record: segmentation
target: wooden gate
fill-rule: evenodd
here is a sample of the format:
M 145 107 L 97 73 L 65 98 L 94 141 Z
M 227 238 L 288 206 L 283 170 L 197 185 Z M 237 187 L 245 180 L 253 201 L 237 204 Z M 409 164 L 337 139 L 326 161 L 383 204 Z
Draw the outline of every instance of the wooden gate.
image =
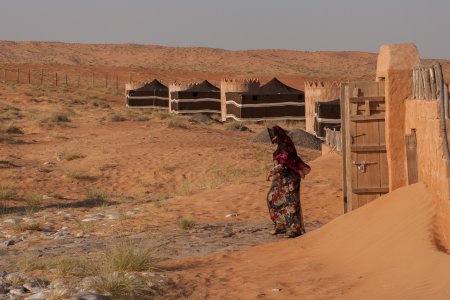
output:
M 341 85 L 341 109 L 344 168 L 343 184 L 344 198 L 344 212 L 350 211 L 366 204 L 384 194 L 389 192 L 388 170 L 385 137 L 385 111 L 384 82 L 356 82 Z

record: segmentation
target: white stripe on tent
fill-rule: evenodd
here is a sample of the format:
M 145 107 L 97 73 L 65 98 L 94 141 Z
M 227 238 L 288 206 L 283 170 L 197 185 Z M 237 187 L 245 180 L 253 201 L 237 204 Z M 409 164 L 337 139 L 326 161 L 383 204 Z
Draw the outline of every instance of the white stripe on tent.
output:
M 134 109 L 134 108 L 138 109 L 143 108 L 153 108 L 165 110 L 168 110 L 168 107 L 156 106 L 129 106 L 127 103 L 126 106 L 128 108 Z
M 220 104 L 221 100 L 220 99 L 212 98 L 201 98 L 197 99 L 173 99 L 170 101 L 178 103 L 179 102 L 219 102 Z
M 234 115 L 230 114 L 228 114 L 227 113 L 226 118 L 231 118 L 237 121 L 255 121 L 274 120 L 296 120 L 301 121 L 305 120 L 305 117 L 292 116 L 278 117 L 273 117 L 255 118 L 238 118 Z
M 191 113 L 221 113 L 221 110 L 213 110 L 206 109 L 202 110 L 184 110 L 178 111 L 172 110 L 171 112 L 176 114 Z
M 166 100 L 170 99 L 167 97 L 151 96 L 127 96 L 127 99 L 153 99 Z
M 232 100 L 228 100 L 227 99 L 226 104 L 231 104 L 240 108 L 253 107 L 265 107 L 284 106 L 304 106 L 306 105 L 302 102 L 303 103 L 295 102 L 286 102 L 274 103 L 270 103 L 250 104 L 239 104 Z

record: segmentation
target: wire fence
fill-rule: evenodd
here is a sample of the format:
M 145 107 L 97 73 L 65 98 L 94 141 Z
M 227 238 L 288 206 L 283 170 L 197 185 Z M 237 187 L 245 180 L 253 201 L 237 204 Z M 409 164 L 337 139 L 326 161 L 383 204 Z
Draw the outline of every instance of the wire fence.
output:
M 57 86 L 77 88 L 106 88 L 120 90 L 124 90 L 125 84 L 134 81 L 141 81 L 146 79 L 146 76 L 130 73 L 126 75 L 117 73 L 97 72 L 58 71 L 46 69 L 32 69 L 10 68 L 0 68 L 0 82 L 5 83 L 29 84 L 38 85 Z

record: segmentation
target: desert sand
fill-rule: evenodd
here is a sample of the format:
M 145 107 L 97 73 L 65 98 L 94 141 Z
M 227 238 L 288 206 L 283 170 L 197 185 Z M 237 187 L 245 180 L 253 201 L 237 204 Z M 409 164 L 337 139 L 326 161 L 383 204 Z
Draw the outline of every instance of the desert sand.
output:
M 252 131 L 238 131 L 232 126 L 214 121 L 194 122 L 187 116 L 175 116 L 159 111 L 125 109 L 123 91 L 112 88 L 58 86 L 18 84 L 11 81 L 0 84 L 0 242 L 15 240 L 15 244 L 0 246 L 0 269 L 58 281 L 77 284 L 86 276 L 99 275 L 91 270 L 80 273 L 69 268 L 62 273 L 56 259 L 69 257 L 80 266 L 96 262 L 99 253 L 107 253 L 120 239 L 152 248 L 155 262 L 150 271 L 167 284 L 159 291 L 158 298 L 170 299 L 449 299 L 450 289 L 447 280 L 450 274 L 450 257 L 435 245 L 436 212 L 431 194 L 422 183 L 397 190 L 353 212 L 343 215 L 341 155 L 333 152 L 322 156 L 320 151 L 299 147 L 298 152 L 312 167 L 312 171 L 302 183 L 301 196 L 307 234 L 294 239 L 268 235 L 271 228 L 265 198 L 270 183 L 265 180 L 265 173 L 271 165 L 272 145 L 251 143 L 252 136 L 274 123 L 244 124 Z M 374 55 L 365 53 L 297 53 L 275 50 L 228 53 L 217 49 L 173 49 L 164 47 L 127 45 L 105 46 L 1 42 L 0 47 L 11 50 L 0 59 L 4 67 L 40 68 L 44 66 L 49 70 L 65 70 L 76 75 L 85 72 L 118 72 L 125 79 L 140 61 L 135 58 L 144 55 L 140 73 L 143 77 L 187 80 L 210 79 L 216 82 L 226 76 L 269 78 L 274 75 L 301 89 L 305 80 L 338 78 L 342 76 L 357 79 L 369 78 L 374 70 Z M 274 61 L 301 60 L 319 73 L 306 73 L 296 64 L 288 66 L 271 61 L 266 66 L 258 62 L 268 62 L 266 55 L 278 57 Z M 213 62 L 223 55 L 222 65 L 211 70 L 197 61 L 206 52 Z M 179 61 L 174 65 L 174 57 L 191 57 L 192 61 L 185 65 Z M 304 124 L 281 122 L 285 128 L 301 128 Z M 247 73 L 249 55 L 254 55 L 254 69 Z M 44 53 L 53 47 L 58 48 L 57 54 L 51 57 Z M 180 226 L 182 220 L 193 222 L 190 226 Z M 160 58 L 161 66 L 148 63 Z M 7 132 L 13 126 L 23 132 Z M 354 69 L 360 70 L 349 75 L 343 73 Z M 340 58 L 348 66 L 341 69 Z

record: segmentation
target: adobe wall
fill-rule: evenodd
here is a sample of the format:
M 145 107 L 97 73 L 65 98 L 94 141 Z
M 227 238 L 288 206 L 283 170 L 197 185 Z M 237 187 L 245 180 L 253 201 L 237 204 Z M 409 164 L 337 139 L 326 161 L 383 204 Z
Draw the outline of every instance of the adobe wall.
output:
M 172 98 L 171 93 L 174 92 L 178 91 L 185 90 L 192 86 L 195 83 L 185 83 L 173 82 L 171 85 L 170 83 L 168 87 L 169 91 L 169 112 L 172 112 Z
M 388 159 L 389 186 L 391 191 L 403 186 L 407 185 L 406 148 L 404 135 L 405 131 L 405 104 L 412 94 L 413 89 L 412 78 L 412 67 L 420 62 L 420 58 L 415 44 L 395 44 L 393 45 L 383 45 L 380 49 L 377 64 L 377 80 L 385 80 L 385 101 L 386 109 L 385 118 L 387 159 Z
M 412 129 L 416 130 L 417 151 L 418 180 L 425 183 L 431 191 L 435 193 L 438 198 L 450 200 L 449 178 L 447 162 L 444 152 L 443 140 L 441 128 L 440 103 L 438 100 L 406 100 L 405 135 L 410 134 Z
M 221 119 L 223 122 L 226 121 L 227 110 L 226 105 L 226 93 L 231 92 L 245 92 L 250 91 L 256 89 L 260 87 L 260 81 L 257 79 L 223 79 L 220 86 L 221 92 Z
M 305 82 L 305 124 L 307 132 L 314 133 L 314 123 L 315 103 L 319 101 L 325 102 L 328 101 L 335 100 L 340 98 L 340 83 L 336 82 L 313 81 Z

